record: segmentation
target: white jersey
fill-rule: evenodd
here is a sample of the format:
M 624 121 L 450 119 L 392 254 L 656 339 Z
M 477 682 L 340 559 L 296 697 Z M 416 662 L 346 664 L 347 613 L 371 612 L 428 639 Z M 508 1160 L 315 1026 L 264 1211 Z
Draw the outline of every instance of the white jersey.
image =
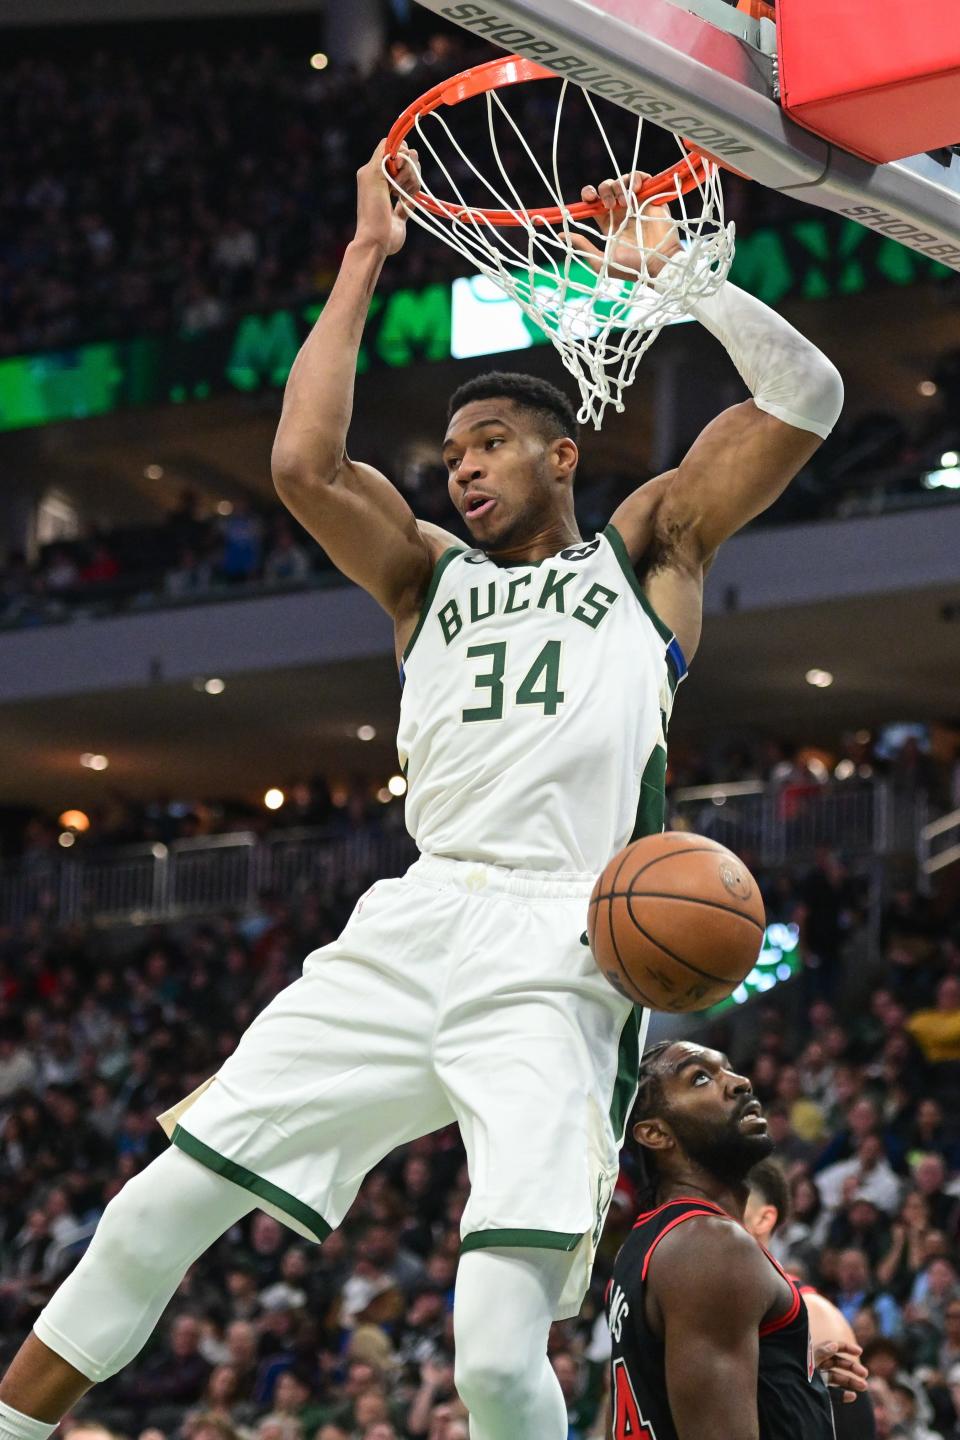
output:
M 629 839 L 663 829 L 666 732 L 674 689 L 686 671 L 679 645 L 644 596 L 621 536 L 611 524 L 595 539 L 575 544 L 542 561 L 500 566 L 480 550 L 449 548 L 437 563 L 416 629 L 404 654 L 398 748 L 407 781 L 406 824 L 422 853 L 515 868 L 596 875 Z

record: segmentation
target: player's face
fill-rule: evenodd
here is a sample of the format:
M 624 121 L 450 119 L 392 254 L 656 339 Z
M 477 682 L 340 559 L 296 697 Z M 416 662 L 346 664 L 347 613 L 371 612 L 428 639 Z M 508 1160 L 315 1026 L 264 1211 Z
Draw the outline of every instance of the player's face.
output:
M 663 1055 L 663 1089 L 668 1108 L 665 1118 L 681 1150 L 694 1162 L 723 1181 L 740 1183 L 755 1163 L 768 1155 L 773 1148 L 766 1122 L 748 1079 L 734 1072 L 726 1056 L 714 1050 L 682 1041 Z
M 447 472 L 450 495 L 478 548 L 489 550 L 524 542 L 551 521 L 562 492 L 552 458 L 554 449 L 509 400 L 470 401 L 452 416 L 441 452 Z

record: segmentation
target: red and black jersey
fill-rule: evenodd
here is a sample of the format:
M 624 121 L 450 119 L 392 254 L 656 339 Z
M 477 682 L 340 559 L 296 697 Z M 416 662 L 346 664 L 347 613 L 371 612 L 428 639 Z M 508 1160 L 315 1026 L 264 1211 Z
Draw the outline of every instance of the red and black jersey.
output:
M 648 1266 L 661 1238 L 676 1227 L 700 1216 L 729 1215 L 717 1205 L 695 1198 L 678 1198 L 640 1216 L 617 1256 L 607 1296 L 607 1311 L 612 1340 L 612 1384 L 613 1434 L 616 1440 L 678 1440 L 668 1401 L 664 1344 L 648 1324 L 645 1302 Z M 759 1327 L 758 1411 L 760 1440 L 833 1440 L 833 1426 L 827 1388 L 813 1366 L 805 1305 L 796 1286 L 768 1254 L 768 1257 L 784 1280 L 785 1312 Z

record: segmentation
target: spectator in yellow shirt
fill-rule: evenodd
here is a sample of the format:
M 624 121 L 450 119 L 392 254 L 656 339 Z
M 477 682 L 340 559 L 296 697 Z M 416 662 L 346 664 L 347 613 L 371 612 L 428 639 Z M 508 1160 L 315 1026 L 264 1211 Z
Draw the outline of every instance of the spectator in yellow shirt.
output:
M 931 1063 L 960 1062 L 960 978 L 949 974 L 941 980 L 936 990 L 935 1007 L 915 1012 L 906 1022 L 906 1028 L 919 1045 L 926 1059 Z

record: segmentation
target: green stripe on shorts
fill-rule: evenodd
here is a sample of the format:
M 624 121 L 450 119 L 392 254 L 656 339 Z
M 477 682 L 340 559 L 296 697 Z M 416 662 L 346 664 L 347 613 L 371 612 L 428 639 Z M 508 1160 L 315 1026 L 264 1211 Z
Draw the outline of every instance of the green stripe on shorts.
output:
M 484 1248 L 544 1248 L 570 1252 L 574 1250 L 582 1238 L 582 1233 L 569 1233 L 546 1230 L 513 1228 L 508 1229 L 476 1231 L 466 1236 L 461 1243 L 461 1253 Z
M 215 1151 L 177 1124 L 170 1141 L 192 1158 L 299 1222 L 320 1242 L 328 1237 L 333 1228 L 315 1210 L 269 1181 Z

